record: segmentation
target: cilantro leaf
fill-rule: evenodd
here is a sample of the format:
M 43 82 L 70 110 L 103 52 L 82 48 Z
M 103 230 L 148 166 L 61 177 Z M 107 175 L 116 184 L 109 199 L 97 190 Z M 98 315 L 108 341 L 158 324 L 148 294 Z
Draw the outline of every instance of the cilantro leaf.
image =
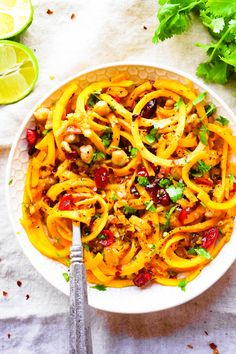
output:
M 93 162 L 97 162 L 96 161 L 101 159 L 105 159 L 106 155 L 100 151 L 95 151 L 93 154 Z
M 106 291 L 107 287 L 105 285 L 101 284 L 97 284 L 94 286 L 92 286 L 90 287 L 99 291 Z
M 181 287 L 181 290 L 185 292 L 186 290 L 186 286 L 188 283 L 187 279 L 185 278 L 184 278 L 180 280 L 178 286 L 180 289 Z
M 9 187 L 11 184 L 12 186 L 13 180 L 13 179 L 10 179 L 8 182 Z
M 203 125 L 200 128 L 199 132 L 199 136 L 200 140 L 204 145 L 208 145 L 208 132 L 209 132 L 207 127 Z
M 206 94 L 208 93 L 204 92 L 201 92 L 203 93 L 200 93 L 192 103 L 194 104 L 192 105 L 196 105 L 201 102 L 206 98 Z
M 138 211 L 136 209 L 131 207 L 127 204 L 125 205 L 124 206 L 124 212 L 126 215 L 129 214 L 134 214 Z
M 91 250 L 90 249 L 89 245 L 84 243 L 83 246 L 83 248 L 87 251 Z
M 96 96 L 98 95 L 102 92 L 98 91 L 94 91 L 96 92 L 91 93 L 87 101 L 87 105 L 91 107 L 94 107 L 95 105 L 99 100 L 100 99 Z
M 143 176 L 139 176 L 138 179 L 139 186 L 140 185 L 144 187 L 146 187 L 149 183 L 149 182 L 148 178 Z
M 154 205 L 153 206 L 154 202 L 151 200 L 148 202 L 144 202 L 145 207 L 146 205 L 146 210 L 150 211 L 151 212 L 156 212 L 156 209 Z
M 173 202 L 175 202 L 182 198 L 183 196 L 183 188 L 178 186 L 176 187 L 173 185 L 172 185 L 167 188 L 166 187 L 166 192 L 167 192 L 170 198 Z
M 213 82 L 221 84 L 225 84 L 228 80 L 228 65 L 220 60 L 221 59 L 216 59 L 212 61 L 199 64 L 196 71 L 197 76 L 201 77 L 202 78 L 207 82 Z
M 42 134 L 45 135 L 46 135 L 53 129 L 47 129 L 43 130 Z
M 199 160 L 196 166 L 192 172 L 191 170 L 191 175 L 195 177 L 200 177 L 205 173 L 209 171 L 212 167 L 212 166 L 206 164 L 203 160 Z
M 212 259 L 211 255 L 210 254 L 206 249 L 202 248 L 195 248 L 195 250 L 198 255 L 207 259 Z
M 174 206 L 167 212 L 166 213 L 166 221 L 164 227 L 163 225 L 163 229 L 168 230 L 170 226 L 170 220 L 171 216 L 175 210 L 176 208 L 176 206 Z
M 209 117 L 214 113 L 216 112 L 216 108 L 215 104 L 211 103 L 210 103 L 204 107 L 206 112 L 206 116 Z
M 104 134 L 100 137 L 102 141 L 105 148 L 106 148 L 110 145 L 111 141 L 111 134 L 112 133 L 108 132 Z
M 65 272 L 63 273 L 62 274 L 62 275 L 67 283 L 68 281 L 69 283 L 70 278 L 69 274 Z
M 138 148 L 133 147 L 129 146 L 129 149 L 130 155 L 132 158 L 136 157 L 139 151 Z
M 235 2 L 231 0 L 207 0 L 206 5 L 209 10 L 213 15 L 217 17 L 218 16 L 228 17 L 234 14 L 235 12 Z
M 116 194 L 114 193 L 112 196 L 112 200 L 117 201 L 118 199 Z
M 218 116 L 220 117 L 216 118 L 217 123 L 218 122 L 223 126 L 227 126 L 229 124 L 229 120 L 226 118 L 222 116 Z

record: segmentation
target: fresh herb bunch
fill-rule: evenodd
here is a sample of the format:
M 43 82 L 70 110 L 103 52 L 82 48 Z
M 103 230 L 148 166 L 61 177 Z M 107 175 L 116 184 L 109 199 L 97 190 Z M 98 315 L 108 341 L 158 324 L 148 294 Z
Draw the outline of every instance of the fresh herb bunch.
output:
M 213 82 L 221 84 L 225 84 L 236 71 L 236 0 L 159 0 L 160 7 L 157 16 L 159 21 L 159 25 L 153 37 L 153 42 L 163 41 L 168 38 L 170 38 L 174 35 L 183 33 L 191 26 L 191 14 L 194 12 L 200 19 L 203 24 L 212 36 L 214 40 L 208 45 L 196 44 L 204 49 L 209 57 L 208 61 L 199 64 L 196 71 L 196 75 L 208 82 Z

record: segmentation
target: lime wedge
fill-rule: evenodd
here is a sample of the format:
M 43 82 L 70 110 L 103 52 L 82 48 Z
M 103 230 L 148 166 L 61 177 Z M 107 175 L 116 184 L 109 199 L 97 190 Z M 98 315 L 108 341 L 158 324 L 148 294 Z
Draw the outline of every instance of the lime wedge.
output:
M 26 96 L 31 92 L 34 87 L 38 77 L 38 64 L 33 52 L 25 46 L 16 42 L 8 41 L 4 40 L 0 40 L 0 104 L 7 104 L 12 103 L 18 101 Z
M 26 30 L 31 23 L 33 18 L 33 8 L 30 0 L 0 0 L 0 39 L 5 39 L 10 38 L 19 34 Z

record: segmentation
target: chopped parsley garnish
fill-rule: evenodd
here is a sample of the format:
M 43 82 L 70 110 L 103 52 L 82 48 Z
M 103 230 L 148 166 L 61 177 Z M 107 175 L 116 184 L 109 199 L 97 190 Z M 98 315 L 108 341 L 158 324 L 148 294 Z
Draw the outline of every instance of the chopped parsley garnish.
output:
M 195 255 L 198 254 L 198 255 L 207 259 L 212 259 L 211 255 L 210 254 L 206 249 L 200 247 L 198 248 L 191 248 L 186 252 L 191 255 Z
M 153 250 L 156 249 L 156 245 L 154 244 L 149 244 L 148 247 Z
M 100 159 L 105 159 L 106 155 L 100 151 L 95 151 L 93 154 L 93 161 L 95 162 Z
M 87 102 L 87 105 L 91 107 L 94 107 L 95 105 L 99 100 L 100 99 L 96 96 L 98 95 L 102 92 L 98 91 L 93 91 L 95 92 L 91 93 Z
M 227 126 L 229 124 L 229 120 L 226 118 L 222 116 L 218 116 L 220 117 L 216 118 L 217 123 L 218 122 L 223 126 Z
M 109 107 L 110 107 L 112 111 L 116 111 L 116 109 L 114 105 L 110 104 L 109 103 Z
M 107 239 L 106 238 L 106 236 L 102 234 L 98 234 L 97 238 L 103 240 Z
M 214 113 L 216 112 L 216 106 L 212 103 L 210 103 L 204 107 L 206 112 L 206 116 L 209 117 Z
M 169 186 L 170 186 L 171 182 L 169 179 L 163 178 L 158 182 L 160 183 L 158 183 L 161 188 L 165 188 Z
M 111 134 L 112 133 L 108 132 L 104 134 L 100 137 L 102 141 L 105 148 L 106 148 L 110 145 L 111 141 Z
M 94 215 L 93 218 L 94 219 L 96 219 L 101 218 L 101 214 L 98 213 Z
M 203 101 L 205 98 L 207 93 L 205 92 L 201 92 L 203 93 L 200 93 L 192 103 L 194 104 L 192 105 L 196 105 Z
M 230 182 L 232 183 L 236 183 L 236 179 L 234 175 L 233 174 L 229 174 L 228 177 Z
M 47 129 L 43 130 L 42 134 L 45 135 L 46 135 L 53 129 Z
M 167 192 L 170 198 L 174 203 L 176 202 L 183 197 L 183 187 L 171 185 L 167 189 L 166 187 L 166 192 Z
M 146 187 L 149 183 L 149 182 L 148 178 L 143 176 L 139 176 L 138 179 L 139 186 L 140 185 L 144 187 Z
M 146 142 L 150 144 L 151 144 L 158 140 L 160 136 L 161 135 L 156 132 L 158 132 L 158 128 L 152 128 L 150 132 L 145 137 Z
M 96 285 L 91 287 L 91 288 L 101 291 L 106 291 L 107 287 L 105 285 L 101 284 L 96 284 Z
M 13 179 L 10 179 L 8 183 L 9 187 L 13 182 Z
M 68 281 L 69 283 L 70 278 L 69 274 L 65 272 L 63 273 L 62 274 L 62 275 L 67 283 Z
M 180 280 L 178 286 L 180 289 L 181 287 L 181 290 L 185 292 L 186 290 L 186 286 L 188 283 L 187 279 L 185 278 L 184 278 Z
M 89 245 L 84 243 L 83 246 L 83 248 L 87 251 L 91 250 L 90 249 Z
M 208 145 L 208 131 L 209 133 L 207 126 L 202 125 L 200 128 L 199 132 L 199 136 L 200 140 L 204 145 Z
M 138 211 L 134 208 L 133 208 L 126 204 L 125 206 L 124 204 L 124 212 L 126 215 L 129 214 L 134 214 Z
M 129 146 L 128 151 L 130 152 L 130 156 L 133 158 L 136 157 L 138 152 L 139 152 L 138 148 L 133 147 Z
M 114 193 L 111 198 L 113 199 L 111 200 L 117 201 L 118 199 L 116 194 Z
M 176 208 L 176 206 L 174 206 L 167 212 L 166 213 L 166 221 L 164 226 L 163 227 L 164 230 L 168 230 L 170 226 L 170 220 L 171 216 L 175 210 Z
M 65 259 L 66 264 L 69 268 L 71 264 L 71 262 L 70 258 L 66 258 L 68 259 Z
M 144 202 L 145 207 L 146 205 L 146 210 L 150 211 L 151 212 L 156 212 L 156 209 L 154 205 L 153 206 L 154 202 L 151 200 L 147 202 Z
M 199 160 L 195 168 L 191 171 L 191 175 L 195 177 L 200 177 L 205 173 L 209 171 L 212 167 L 212 166 L 206 164 L 203 160 Z
M 179 110 L 180 106 L 182 105 L 183 101 L 183 100 L 181 96 L 175 104 L 174 107 L 175 110 Z

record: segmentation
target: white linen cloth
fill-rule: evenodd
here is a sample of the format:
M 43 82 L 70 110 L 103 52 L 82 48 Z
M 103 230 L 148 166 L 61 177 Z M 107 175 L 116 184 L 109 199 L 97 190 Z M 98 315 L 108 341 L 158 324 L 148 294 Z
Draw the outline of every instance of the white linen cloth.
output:
M 56 84 L 82 69 L 114 61 L 132 60 L 171 65 L 194 75 L 196 65 L 205 58 L 200 48 L 195 47 L 194 42 L 208 42 L 209 35 L 197 21 L 189 32 L 156 46 L 152 44 L 152 37 L 156 24 L 157 0 L 86 0 L 33 0 L 35 12 L 33 23 L 26 33 L 21 36 L 21 42 L 32 48 L 38 58 L 40 71 L 38 83 L 33 93 L 20 102 L 0 108 L 0 151 L 1 181 L 5 180 L 5 166 L 10 145 L 17 130 L 28 111 L 37 100 Z M 220 354 L 234 354 L 236 349 L 235 323 L 236 317 L 236 263 L 222 279 L 210 289 L 194 300 L 177 308 L 157 313 L 142 315 L 128 315 L 110 314 L 92 309 L 92 331 L 94 354 L 174 354 L 185 353 L 204 354 L 213 353 L 208 344 L 212 342 L 218 345 Z M 55 289 L 42 278 L 31 265 L 20 248 L 12 231 L 6 212 L 3 187 L 1 187 L 0 227 L 1 231 L 0 242 L 0 353 L 9 354 L 64 354 L 68 352 L 69 345 L 68 338 L 68 298 Z M 210 85 L 235 111 L 235 99 L 232 95 L 233 91 L 231 86 Z M 16 283 L 17 279 L 23 283 L 20 288 Z M 48 9 L 54 12 L 50 15 L 46 14 Z M 8 292 L 8 296 L 3 296 L 2 291 Z M 76 17 L 71 19 L 72 12 Z M 26 301 L 27 293 L 30 297 Z

